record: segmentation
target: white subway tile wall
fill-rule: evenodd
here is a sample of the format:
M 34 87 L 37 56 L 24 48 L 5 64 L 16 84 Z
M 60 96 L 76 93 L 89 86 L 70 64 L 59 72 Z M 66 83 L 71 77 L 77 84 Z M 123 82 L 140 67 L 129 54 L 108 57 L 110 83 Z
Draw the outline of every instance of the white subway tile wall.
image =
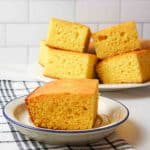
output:
M 39 44 L 40 40 L 45 39 L 47 35 L 49 21 L 51 17 L 55 17 L 72 21 L 76 21 L 89 26 L 92 32 L 96 32 L 96 31 L 101 29 L 124 21 L 133 20 L 137 21 L 137 27 L 139 34 L 140 38 L 150 39 L 150 0 L 0 0 L 0 63 L 6 63 L 4 64 L 15 63 L 37 63 Z
M 26 23 L 28 20 L 28 0 L 0 0 L 0 22 L 3 23 Z
M 132 20 L 136 20 L 138 22 L 150 22 L 150 1 L 148 0 L 122 0 L 121 7 L 121 21 Z
M 147 39 L 150 38 L 150 23 L 145 23 L 143 27 L 143 38 Z
M 28 63 L 30 64 L 34 64 L 38 62 L 38 55 L 39 47 L 38 46 L 36 47 L 29 47 L 28 51 L 29 53 Z
M 28 63 L 28 54 L 27 56 L 28 52 L 28 49 L 25 47 L 0 47 L 0 64 L 24 64 Z
M 6 26 L 4 24 L 0 24 L 0 46 L 5 46 L 5 42 L 6 36 L 5 38 L 6 32 Z
M 6 38 L 7 36 L 6 41 L 7 45 L 13 45 L 26 46 L 26 45 L 28 46 L 39 45 L 39 41 L 45 38 L 48 30 L 48 24 L 7 24 L 6 27 Z
M 81 21 L 89 23 L 88 22 L 94 23 L 93 22 L 97 23 L 106 22 L 114 22 L 119 21 L 119 0 L 77 0 L 76 3 L 76 21 L 81 22 Z
M 74 9 L 75 9 L 74 5 L 74 1 L 72 0 L 31 0 L 29 6 L 30 9 L 30 13 L 29 18 L 30 22 L 43 23 L 47 23 L 51 17 L 55 17 L 69 20 L 73 21 L 74 19 Z

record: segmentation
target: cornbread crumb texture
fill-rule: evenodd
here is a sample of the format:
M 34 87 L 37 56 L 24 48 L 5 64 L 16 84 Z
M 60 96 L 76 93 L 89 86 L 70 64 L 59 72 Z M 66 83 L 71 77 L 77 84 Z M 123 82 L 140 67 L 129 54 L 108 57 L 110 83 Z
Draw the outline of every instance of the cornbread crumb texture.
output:
M 141 51 L 136 51 L 123 54 L 111 57 L 104 60 L 103 60 L 97 64 L 96 69 L 98 76 L 104 84 L 105 83 L 138 83 L 150 80 L 150 51 L 148 50 L 139 50 Z
M 42 40 L 40 43 L 39 54 L 39 59 L 38 60 L 39 64 L 40 64 L 44 67 L 48 62 L 50 58 L 51 52 L 51 50 L 55 50 L 57 49 L 48 46 L 46 40 Z
M 50 83 L 44 85 L 44 86 L 37 89 L 26 98 L 26 101 L 27 107 L 30 113 L 30 116 L 33 122 L 36 126 L 41 127 L 53 129 L 68 130 L 83 129 L 87 129 L 92 128 L 93 125 L 95 121 L 97 112 L 98 90 L 98 81 L 93 79 L 73 80 L 66 80 L 62 79 L 64 80 L 57 80 Z
M 140 42 L 138 38 L 138 33 L 137 31 L 135 22 L 126 22 L 124 23 L 110 27 L 107 28 L 97 32 L 92 35 L 92 36 L 94 40 L 94 44 L 96 51 L 97 57 L 101 59 L 111 56 L 112 56 L 126 52 L 127 52 L 139 49 L 141 48 Z
M 54 18 L 52 18 L 50 23 L 49 28 L 47 42 L 48 45 L 56 48 L 61 49 L 72 51 L 80 52 L 84 52 L 88 47 L 89 42 L 91 33 L 90 34 L 90 30 L 87 26 L 79 24 L 66 21 L 61 20 Z
M 49 77 L 58 78 L 69 78 L 74 79 L 89 78 L 93 78 L 94 76 L 94 70 L 96 63 L 97 60 L 96 55 L 89 54 L 85 53 L 79 53 L 66 51 L 56 50 L 52 50 L 50 51 L 49 52 L 49 60 L 47 64 L 45 65 L 44 70 L 44 75 Z

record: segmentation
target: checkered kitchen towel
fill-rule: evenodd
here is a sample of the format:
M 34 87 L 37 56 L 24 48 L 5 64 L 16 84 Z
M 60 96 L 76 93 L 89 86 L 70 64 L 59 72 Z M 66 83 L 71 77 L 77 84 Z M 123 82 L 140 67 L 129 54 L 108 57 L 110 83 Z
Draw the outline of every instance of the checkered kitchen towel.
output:
M 6 121 L 2 114 L 2 110 L 5 105 L 10 101 L 18 97 L 24 96 L 34 90 L 37 86 L 41 86 L 43 84 L 42 82 L 32 81 L 16 81 L 0 80 L 0 149 L 11 150 L 47 150 L 52 149 L 65 150 L 112 150 L 133 150 L 134 148 L 125 141 L 126 140 L 115 138 L 116 139 L 109 137 L 105 138 L 96 143 L 90 144 L 83 146 L 77 146 L 65 145 L 67 146 L 51 145 L 45 144 L 32 140 L 18 132 L 11 124 Z

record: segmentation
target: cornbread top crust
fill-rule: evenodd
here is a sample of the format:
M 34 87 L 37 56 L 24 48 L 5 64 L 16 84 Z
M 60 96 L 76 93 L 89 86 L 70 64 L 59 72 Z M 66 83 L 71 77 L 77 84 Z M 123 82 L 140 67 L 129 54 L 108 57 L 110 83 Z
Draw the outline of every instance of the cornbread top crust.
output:
M 61 80 L 56 80 L 48 83 L 43 86 L 38 88 L 31 93 L 26 99 L 30 99 L 32 97 L 41 96 L 39 95 L 44 95 L 49 94 L 47 95 L 54 94 L 65 94 L 63 93 L 70 94 L 68 93 L 75 94 L 81 94 L 79 93 L 87 95 L 95 94 L 97 92 L 98 86 L 98 80 L 96 79 L 59 79 Z
M 93 35 L 94 35 L 98 34 L 99 36 L 99 32 L 101 34 L 106 34 L 111 35 L 111 33 L 119 30 L 123 30 L 124 29 L 126 31 L 131 29 L 136 28 L 136 26 L 135 21 L 127 21 L 129 22 L 125 22 L 111 26 L 103 29 L 97 32 L 93 33 Z

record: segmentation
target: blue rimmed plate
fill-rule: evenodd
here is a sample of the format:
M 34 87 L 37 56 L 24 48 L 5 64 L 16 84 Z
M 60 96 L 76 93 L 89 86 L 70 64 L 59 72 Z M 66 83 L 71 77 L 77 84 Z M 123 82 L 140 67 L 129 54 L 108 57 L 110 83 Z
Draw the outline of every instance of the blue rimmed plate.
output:
M 101 127 L 84 130 L 55 130 L 36 127 L 35 127 L 30 119 L 25 103 L 25 97 L 20 98 L 9 102 L 5 107 L 3 110 L 3 113 L 6 119 L 13 125 L 23 134 L 33 139 L 47 143 L 59 145 L 70 144 L 82 144 L 95 142 L 102 138 L 103 138 L 111 133 L 120 125 L 127 120 L 128 116 L 129 116 L 129 112 L 126 106 L 117 101 L 103 97 L 100 96 L 99 99 L 98 110 L 98 114 L 104 114 L 110 116 L 111 120 L 111 123 L 107 125 Z

